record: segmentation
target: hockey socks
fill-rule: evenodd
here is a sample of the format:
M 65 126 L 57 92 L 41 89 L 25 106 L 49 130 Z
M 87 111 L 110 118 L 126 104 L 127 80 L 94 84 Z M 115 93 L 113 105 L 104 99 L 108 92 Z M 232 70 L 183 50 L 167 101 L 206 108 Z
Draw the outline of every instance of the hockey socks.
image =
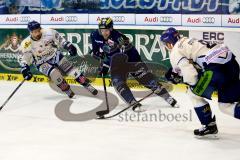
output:
M 98 91 L 90 84 L 90 80 L 86 78 L 82 73 L 80 76 L 75 79 L 78 83 L 79 83 L 86 89 L 91 93 L 94 95 L 97 95 L 98 93 Z
M 69 98 L 71 98 L 75 95 L 73 91 L 71 89 L 69 84 L 64 80 L 63 79 L 62 83 L 61 83 L 58 85 L 57 85 L 61 90 L 67 94 Z
M 205 104 L 205 105 L 200 107 L 196 107 L 194 108 L 197 115 L 202 125 L 208 125 L 212 120 L 212 112 L 209 104 Z

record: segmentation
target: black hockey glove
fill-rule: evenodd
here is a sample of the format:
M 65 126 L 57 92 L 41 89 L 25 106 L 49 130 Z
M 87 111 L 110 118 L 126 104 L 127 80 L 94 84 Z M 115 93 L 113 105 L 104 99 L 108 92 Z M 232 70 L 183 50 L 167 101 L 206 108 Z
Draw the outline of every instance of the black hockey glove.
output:
M 99 75 L 102 76 L 106 76 L 108 74 L 109 68 L 110 66 L 106 64 L 102 63 L 104 64 L 101 64 L 100 68 L 99 66 Z
M 173 72 L 173 70 L 174 69 L 170 68 L 165 75 L 165 77 L 166 79 L 174 84 L 183 83 L 183 77 L 178 75 L 178 73 Z
M 129 39 L 127 37 L 123 38 L 125 37 L 122 37 L 118 38 L 118 40 L 119 46 L 118 46 L 122 52 L 128 51 L 129 50 L 133 47 L 132 44 L 133 43 L 130 43 Z
M 75 46 L 70 42 L 66 41 L 63 46 L 63 48 L 67 50 L 70 54 L 70 56 L 76 56 L 77 54 L 77 50 Z
M 124 46 L 123 45 L 125 46 L 129 44 L 130 43 L 128 38 L 126 39 L 127 38 L 124 39 L 123 37 L 119 37 L 121 38 L 118 38 L 118 42 L 120 46 Z
M 30 67 L 28 65 L 25 65 L 21 68 L 21 72 L 24 78 L 24 79 L 29 80 L 31 80 L 32 76 L 33 76 L 31 72 L 30 71 Z

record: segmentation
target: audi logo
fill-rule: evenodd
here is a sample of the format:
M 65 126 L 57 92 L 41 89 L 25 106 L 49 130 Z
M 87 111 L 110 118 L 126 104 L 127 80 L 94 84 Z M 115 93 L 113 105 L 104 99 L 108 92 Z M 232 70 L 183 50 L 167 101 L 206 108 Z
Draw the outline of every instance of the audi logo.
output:
M 125 22 L 125 16 L 113 16 L 112 18 L 114 22 Z
M 77 22 L 78 21 L 78 17 L 76 16 L 66 16 L 65 19 L 66 22 Z
M 163 16 L 161 17 L 160 18 L 160 22 L 169 23 L 173 22 L 173 18 L 169 16 Z
M 19 22 L 26 23 L 30 22 L 31 21 L 31 17 L 29 16 L 23 16 L 19 17 Z
M 215 22 L 215 18 L 213 17 L 203 17 L 202 20 L 203 23 L 208 24 L 214 24 Z

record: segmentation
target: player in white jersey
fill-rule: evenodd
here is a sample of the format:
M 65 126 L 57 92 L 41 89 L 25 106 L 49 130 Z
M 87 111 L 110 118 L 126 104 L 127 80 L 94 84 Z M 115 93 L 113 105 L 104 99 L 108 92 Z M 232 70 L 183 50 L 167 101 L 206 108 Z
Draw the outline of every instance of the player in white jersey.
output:
M 50 29 L 42 29 L 40 23 L 34 21 L 28 22 L 28 28 L 30 35 L 22 41 L 20 49 L 20 55 L 19 62 L 21 66 L 21 72 L 26 80 L 30 80 L 32 78 L 32 74 L 29 65 L 34 64 L 41 73 L 47 76 L 64 92 L 71 98 L 75 95 L 74 94 L 69 85 L 63 78 L 62 74 L 65 74 L 74 77 L 77 82 L 79 83 L 94 95 L 97 95 L 97 90 L 90 85 L 90 81 L 76 68 L 65 58 L 59 49 L 59 47 L 65 49 L 69 52 L 71 56 L 77 56 L 77 50 L 73 44 L 63 38 L 56 30 Z
M 203 128 L 194 130 L 194 134 L 199 136 L 209 135 L 218 133 L 215 116 L 212 116 L 210 105 L 204 98 L 210 99 L 214 91 L 218 91 L 218 102 L 220 110 L 240 120 L 240 93 L 239 66 L 235 58 L 235 56 L 227 46 L 222 44 L 211 44 L 202 40 L 180 36 L 179 32 L 175 28 L 170 28 L 162 33 L 161 40 L 170 52 L 170 60 L 172 67 L 166 74 L 166 79 L 176 84 L 179 83 L 184 83 L 189 85 L 188 93 L 190 96 L 194 106 L 197 115 L 201 123 L 204 127 Z

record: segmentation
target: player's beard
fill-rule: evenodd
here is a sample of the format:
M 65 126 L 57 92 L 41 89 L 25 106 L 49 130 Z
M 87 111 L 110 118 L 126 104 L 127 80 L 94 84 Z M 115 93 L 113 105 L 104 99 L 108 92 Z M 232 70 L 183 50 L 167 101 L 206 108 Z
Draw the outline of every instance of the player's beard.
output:
M 42 34 L 38 35 L 37 34 L 36 39 L 39 40 L 41 38 Z
M 38 34 L 40 35 L 36 35 L 35 37 L 32 36 L 33 39 L 37 41 L 41 39 L 42 34 Z

